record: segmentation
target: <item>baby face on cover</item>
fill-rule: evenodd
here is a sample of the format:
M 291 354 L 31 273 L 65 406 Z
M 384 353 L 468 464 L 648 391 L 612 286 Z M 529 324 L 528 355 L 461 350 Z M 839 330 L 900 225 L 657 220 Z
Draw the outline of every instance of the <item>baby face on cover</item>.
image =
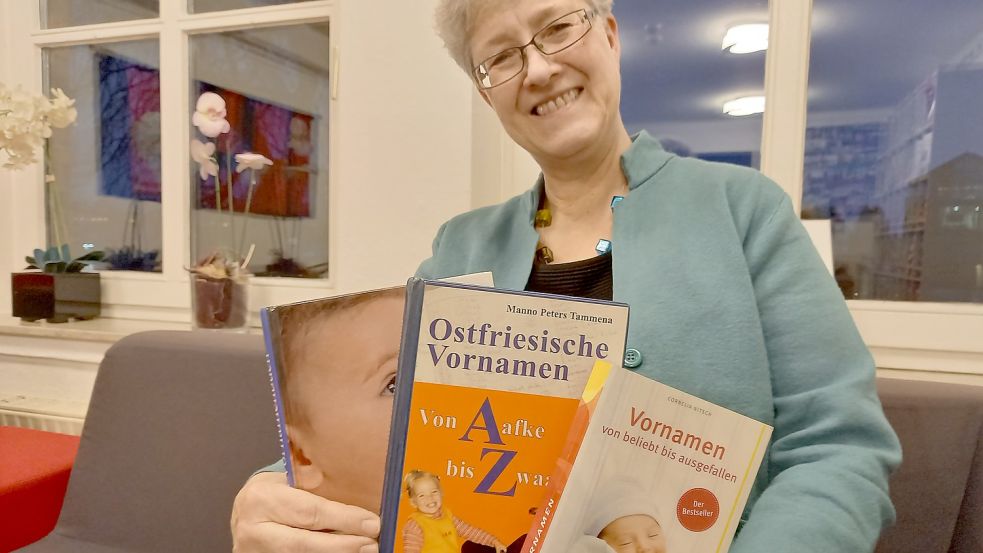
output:
M 585 522 L 583 543 L 594 543 L 591 549 L 580 548 L 593 551 L 608 548 L 616 553 L 666 553 L 668 549 L 665 536 L 651 491 L 647 491 L 634 479 L 621 475 L 603 481 L 598 484 L 590 500 L 590 505 Z
M 665 540 L 661 526 L 653 517 L 645 514 L 635 514 L 617 518 L 609 523 L 597 536 L 610 546 L 616 553 L 666 553 Z
M 402 322 L 403 292 L 399 290 L 351 306 L 314 316 L 304 323 L 304 335 L 297 337 L 292 345 L 294 363 L 289 369 L 290 400 L 297 408 L 300 420 L 288 421 L 288 434 L 291 438 L 291 451 L 297 486 L 333 500 L 379 512 Z

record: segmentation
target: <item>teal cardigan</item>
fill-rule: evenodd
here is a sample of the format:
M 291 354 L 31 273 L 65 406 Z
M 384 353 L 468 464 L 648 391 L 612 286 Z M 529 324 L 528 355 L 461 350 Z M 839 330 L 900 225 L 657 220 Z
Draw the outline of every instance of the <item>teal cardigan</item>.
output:
M 630 188 L 629 195 L 615 207 L 612 242 L 614 299 L 631 305 L 628 347 L 640 353 L 641 363 L 633 370 L 774 426 L 773 437 L 754 486 L 732 552 L 871 552 L 882 528 L 894 521 L 894 510 L 888 495 L 888 475 L 901 459 L 899 442 L 884 417 L 874 386 L 874 363 L 859 335 L 843 299 L 781 188 L 756 171 L 671 155 L 643 131 L 620 160 Z M 543 187 L 542 177 L 533 189 L 498 205 L 462 214 L 442 225 L 433 243 L 433 255 L 419 267 L 418 276 L 434 278 L 491 270 L 497 287 L 522 290 L 528 280 L 538 236 L 532 221 Z

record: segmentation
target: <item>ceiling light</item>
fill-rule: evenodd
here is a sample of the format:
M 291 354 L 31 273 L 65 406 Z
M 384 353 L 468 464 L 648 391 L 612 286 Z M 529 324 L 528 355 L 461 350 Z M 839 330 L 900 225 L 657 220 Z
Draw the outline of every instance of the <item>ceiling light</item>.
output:
M 744 116 L 763 113 L 765 106 L 765 96 L 749 96 L 739 98 L 725 102 L 723 106 L 723 113 L 733 116 Z
M 757 24 L 745 24 L 732 27 L 728 29 L 723 39 L 722 46 L 722 50 L 735 54 L 743 54 L 766 50 L 768 46 L 769 25 L 765 23 L 759 23 Z

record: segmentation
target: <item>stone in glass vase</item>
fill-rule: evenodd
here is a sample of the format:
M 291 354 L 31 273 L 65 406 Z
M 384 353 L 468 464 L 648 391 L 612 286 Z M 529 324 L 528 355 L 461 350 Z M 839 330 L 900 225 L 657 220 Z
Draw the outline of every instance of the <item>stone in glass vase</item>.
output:
M 248 330 L 249 317 L 248 298 L 249 282 L 252 275 L 235 263 L 229 263 L 221 256 L 213 256 L 194 268 L 191 275 L 192 323 L 196 329 L 233 330 L 244 332 Z

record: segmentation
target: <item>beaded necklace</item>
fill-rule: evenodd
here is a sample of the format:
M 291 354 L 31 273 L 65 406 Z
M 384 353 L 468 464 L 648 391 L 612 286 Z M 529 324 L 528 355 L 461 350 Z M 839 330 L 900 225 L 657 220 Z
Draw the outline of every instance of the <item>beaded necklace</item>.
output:
M 540 200 L 540 207 L 536 212 L 534 218 L 534 228 L 538 229 L 550 226 L 552 222 L 552 217 L 550 209 L 545 205 L 545 195 Z M 538 240 L 536 250 L 536 257 L 538 261 L 549 264 L 553 262 L 554 258 L 553 251 L 540 240 Z M 604 238 L 600 238 L 595 246 L 595 250 L 599 256 L 611 251 L 612 247 L 612 242 L 608 239 Z M 620 195 L 614 195 L 609 206 L 613 210 L 616 205 L 625 198 Z

